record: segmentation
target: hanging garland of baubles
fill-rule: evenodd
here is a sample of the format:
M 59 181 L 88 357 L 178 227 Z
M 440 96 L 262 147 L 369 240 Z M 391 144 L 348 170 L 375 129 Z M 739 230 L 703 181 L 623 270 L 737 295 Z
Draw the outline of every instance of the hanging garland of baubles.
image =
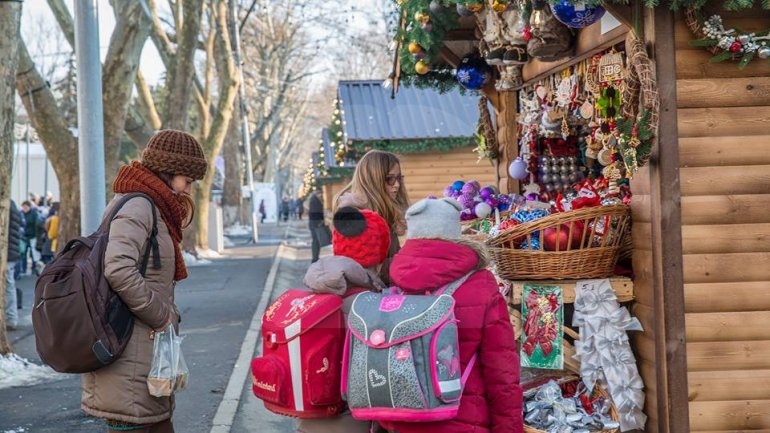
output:
M 605 9 L 599 5 L 590 5 L 581 2 L 577 3 L 573 3 L 568 0 L 558 0 L 550 5 L 554 17 L 562 23 L 572 28 L 585 28 L 599 21 L 605 13 Z
M 706 19 L 703 18 L 701 10 L 694 8 L 688 8 L 685 14 L 685 20 L 692 33 L 697 39 L 690 42 L 694 46 L 706 47 L 714 55 L 709 62 L 714 63 L 730 60 L 737 61 L 739 69 L 744 69 L 753 59 L 770 59 L 770 29 L 758 32 L 747 32 L 732 28 L 726 28 L 720 15 L 712 15 Z

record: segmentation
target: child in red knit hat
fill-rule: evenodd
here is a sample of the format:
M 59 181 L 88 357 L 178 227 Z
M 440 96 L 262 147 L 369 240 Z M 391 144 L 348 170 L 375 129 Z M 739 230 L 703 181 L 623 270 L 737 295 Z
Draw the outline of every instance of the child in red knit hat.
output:
M 362 210 L 352 207 L 342 207 L 334 215 L 332 236 L 334 256 L 325 256 L 311 265 L 304 278 L 304 284 L 314 292 L 335 294 L 344 298 L 343 310 L 347 316 L 355 294 L 368 290 L 380 291 L 386 287 L 378 276 L 380 268 L 386 259 L 390 245 L 390 230 L 386 221 L 378 213 L 368 210 Z M 370 422 L 354 420 L 348 410 L 339 416 L 333 418 L 313 419 L 302 419 L 298 421 L 297 433 L 368 433 L 371 427 Z

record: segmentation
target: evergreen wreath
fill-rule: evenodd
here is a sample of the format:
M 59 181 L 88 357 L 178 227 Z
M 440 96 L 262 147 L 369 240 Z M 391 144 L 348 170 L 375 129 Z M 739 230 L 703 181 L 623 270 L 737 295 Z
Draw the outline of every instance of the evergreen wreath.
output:
M 691 31 L 698 39 L 690 41 L 691 46 L 698 46 L 707 47 L 714 56 L 710 59 L 710 63 L 715 63 L 730 60 L 738 61 L 738 68 L 743 69 L 756 57 L 763 59 L 770 59 L 770 30 L 765 30 L 761 32 L 746 32 L 733 28 L 725 28 L 722 17 L 715 14 L 706 19 L 702 18 L 699 10 L 689 7 L 685 15 L 686 22 Z

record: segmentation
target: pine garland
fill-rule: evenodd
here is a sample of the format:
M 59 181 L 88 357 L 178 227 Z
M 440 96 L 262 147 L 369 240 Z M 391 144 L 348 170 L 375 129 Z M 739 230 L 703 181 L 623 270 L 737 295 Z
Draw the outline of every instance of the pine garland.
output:
M 650 8 L 667 5 L 670 9 L 675 10 L 690 8 L 700 9 L 707 4 L 709 0 L 668 0 L 668 3 L 657 0 L 643 0 L 644 6 Z M 722 8 L 729 11 L 735 11 L 739 10 L 750 9 L 759 4 L 764 9 L 770 9 L 770 0 L 724 0 L 722 3 Z M 603 3 L 619 4 L 624 5 L 628 5 L 628 0 L 567 0 L 569 4 L 584 3 L 591 6 L 599 6 Z M 560 3 L 560 0 L 547 0 L 551 3 L 555 4 Z
M 636 119 L 632 118 L 623 118 L 616 121 L 614 132 L 617 138 L 618 148 L 618 152 L 622 157 L 629 175 L 648 162 L 655 140 L 655 133 L 651 126 L 652 109 L 645 108 Z
M 421 153 L 437 151 L 447 151 L 462 147 L 473 145 L 474 141 L 473 137 L 450 137 L 446 138 L 415 140 L 378 140 L 355 142 L 350 147 L 359 152 L 364 153 L 369 150 L 374 149 L 382 150 L 400 154 L 417 153 Z

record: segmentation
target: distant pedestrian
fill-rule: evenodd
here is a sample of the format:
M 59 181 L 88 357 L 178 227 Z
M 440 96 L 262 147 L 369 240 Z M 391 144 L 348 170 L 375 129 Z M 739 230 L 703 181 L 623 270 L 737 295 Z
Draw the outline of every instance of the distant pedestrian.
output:
M 280 208 L 283 221 L 285 222 L 289 220 L 290 205 L 289 201 L 287 197 L 283 197 Z
M 325 226 L 324 217 L 324 211 L 323 196 L 321 190 L 319 189 L 312 193 L 309 199 L 309 210 L 308 214 L 309 220 L 309 228 L 311 232 L 312 240 L 311 251 L 312 249 L 312 264 L 319 260 L 321 244 L 325 243 L 326 239 L 321 239 L 322 237 L 326 237 L 324 232 L 330 230 Z
M 298 219 L 301 221 L 304 213 L 304 199 L 302 198 L 297 198 L 297 211 Z
M 59 216 L 59 212 L 60 202 L 53 202 L 51 205 L 48 216 L 45 222 L 46 239 L 41 254 L 43 263 L 47 265 L 52 260 L 56 253 L 58 245 Z
M 7 267 L 5 275 L 6 283 L 5 291 L 6 299 L 5 307 L 6 319 L 6 328 L 9 330 L 15 330 L 18 325 L 18 311 L 20 299 L 17 298 L 17 290 L 14 277 L 15 263 L 21 259 L 20 248 L 21 239 L 23 235 L 21 230 L 22 218 L 15 202 L 11 199 L 10 203 L 8 229 L 8 238 Z
M 177 282 L 188 276 L 180 245 L 184 229 L 190 225 L 194 215 L 194 203 L 190 197 L 192 183 L 203 178 L 208 165 L 201 146 L 193 136 L 180 131 L 162 130 L 151 137 L 142 155 L 142 160 L 121 167 L 113 185 L 116 195 L 105 211 L 106 216 L 126 193 L 144 193 L 152 198 L 157 216 L 157 242 L 159 246 L 161 267 L 147 266 L 144 277 L 140 272 L 141 261 L 153 228 L 153 210 L 149 201 L 142 197 L 132 198 L 119 211 L 112 221 L 104 259 L 104 277 L 135 317 L 132 334 L 123 355 L 108 366 L 82 375 L 82 393 L 81 408 L 89 415 L 105 419 L 109 433 L 129 431 L 148 433 L 173 433 L 172 417 L 174 408 L 174 397 L 153 397 L 148 390 L 147 377 L 152 363 L 154 331 L 164 331 L 170 325 L 179 326 L 179 313 L 174 303 L 174 289 Z
M 22 274 L 26 274 L 27 270 L 27 258 L 31 255 L 32 262 L 30 268 L 30 274 L 33 273 L 37 274 L 42 269 L 42 265 L 39 252 L 37 248 L 38 232 L 40 221 L 40 214 L 30 201 L 26 201 L 22 203 L 22 211 L 24 215 L 24 230 L 20 249 L 21 251 L 21 270 Z
M 266 218 L 266 212 L 264 199 L 263 198 L 260 202 L 259 208 L 259 212 L 261 216 L 260 224 L 263 224 Z

